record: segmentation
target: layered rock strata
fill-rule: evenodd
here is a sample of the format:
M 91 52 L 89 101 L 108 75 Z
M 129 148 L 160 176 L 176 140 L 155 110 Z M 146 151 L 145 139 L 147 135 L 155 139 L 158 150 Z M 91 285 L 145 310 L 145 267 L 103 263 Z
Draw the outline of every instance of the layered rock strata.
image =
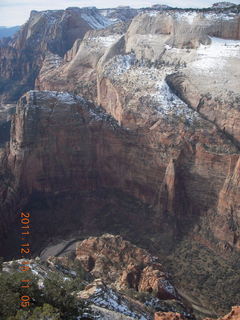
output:
M 1 73 L 4 79 L 14 78 L 13 87 L 20 80 L 23 92 L 36 80 L 36 88 L 43 91 L 32 90 L 20 99 L 11 127 L 11 135 L 2 142 L 10 141 L 1 150 L 1 223 L 2 239 L 10 239 L 9 228 L 16 224 L 16 210 L 23 207 L 32 209 L 35 229 L 35 243 L 44 237 L 56 237 L 57 231 L 52 222 L 59 226 L 59 235 L 68 235 L 77 230 L 90 234 L 114 230 L 149 245 L 153 250 L 168 249 L 175 246 L 184 237 L 196 239 L 209 248 L 220 249 L 224 256 L 239 251 L 239 81 L 239 71 L 236 67 L 240 63 L 239 48 L 239 13 L 232 11 L 225 13 L 170 10 L 162 13 L 150 9 L 134 18 L 130 26 L 121 24 L 95 31 L 90 30 L 106 26 L 107 22 L 93 26 L 86 19 L 87 12 L 72 8 L 65 11 L 39 13 L 33 12 L 29 21 L 15 39 L 3 46 L 1 55 L 6 63 L 0 63 Z M 67 44 L 63 34 L 68 21 L 73 28 Z M 125 272 L 136 280 L 140 271 L 134 267 Z M 31 60 L 36 51 L 29 50 L 29 56 L 23 52 L 30 47 L 44 53 Z M 3 97 L 9 91 L 10 85 L 7 80 L 4 84 Z M 150 289 L 156 286 L 156 278 L 148 283 Z M 147 278 L 154 271 L 151 267 L 146 273 Z
M 32 11 L 29 20 L 23 25 L 18 33 L 5 45 L 0 46 L 0 70 L 2 87 L 0 91 L 0 101 L 15 101 L 26 91 L 34 88 L 34 83 L 44 60 L 46 52 L 50 52 L 53 54 L 57 54 L 62 57 L 73 45 L 76 39 L 82 39 L 88 30 L 103 28 L 111 24 L 112 22 L 100 14 L 96 8 L 69 8 L 65 10 L 56 10 L 37 12 L 39 11 Z

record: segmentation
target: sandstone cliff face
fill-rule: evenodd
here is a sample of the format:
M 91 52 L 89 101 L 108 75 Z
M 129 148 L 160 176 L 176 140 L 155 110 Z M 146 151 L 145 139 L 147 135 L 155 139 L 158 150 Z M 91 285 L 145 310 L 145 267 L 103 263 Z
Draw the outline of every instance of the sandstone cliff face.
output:
M 4 158 L 2 169 L 11 172 L 12 182 L 7 181 L 7 175 L 3 176 L 2 190 L 3 194 L 2 203 L 20 205 L 17 199 L 21 198 L 23 203 L 27 201 L 31 195 L 37 192 L 52 195 L 64 192 L 73 193 L 89 190 L 98 190 L 99 187 L 116 188 L 152 206 L 156 215 L 149 221 L 156 231 L 160 229 L 165 233 L 161 220 L 173 219 L 168 228 L 169 238 L 174 237 L 178 232 L 180 225 L 184 226 L 186 221 L 193 218 L 191 208 L 194 207 L 200 214 L 205 210 L 214 206 L 226 178 L 222 173 L 223 169 L 235 155 L 226 154 L 221 152 L 233 153 L 235 149 L 217 133 L 213 126 L 199 118 L 199 130 L 180 122 L 169 123 L 167 117 L 158 119 L 158 123 L 148 129 L 136 134 L 120 127 L 108 116 L 81 98 L 65 93 L 31 91 L 20 100 L 14 120 L 12 124 L 10 145 Z M 215 148 L 221 143 L 221 150 L 220 154 L 215 154 Z M 196 174 L 203 179 L 201 184 L 195 179 Z M 209 152 L 198 144 L 207 144 Z M 210 186 L 208 181 L 209 175 L 214 182 Z M 180 135 L 176 133 L 176 125 L 179 129 Z M 202 130 L 209 129 L 209 134 Z M 185 139 L 193 142 L 187 144 Z M 202 209 L 203 200 L 206 206 Z M 182 195 L 186 196 L 182 202 Z M 210 194 L 205 190 L 211 190 Z M 181 136 L 186 137 L 183 141 Z
M 112 32 L 108 36 L 99 34 L 87 34 L 78 51 L 69 63 L 63 65 L 50 72 L 46 72 L 44 67 L 37 82 L 37 89 L 63 90 L 67 85 L 67 89 L 83 95 L 103 106 L 122 124 L 131 127 L 130 120 L 136 127 L 140 125 L 139 106 L 135 113 L 138 95 L 143 101 L 143 90 L 146 97 L 148 91 L 143 89 L 151 87 L 141 78 L 145 78 L 155 86 L 157 79 L 166 79 L 171 88 L 187 103 L 210 121 L 214 122 L 222 131 L 239 140 L 239 123 L 238 100 L 239 84 L 235 80 L 239 75 L 238 69 L 233 66 L 239 62 L 238 42 L 225 42 L 220 43 L 215 38 L 211 38 L 214 34 L 210 29 L 217 28 L 219 21 L 224 24 L 230 24 L 239 19 L 238 14 L 233 14 L 218 16 L 212 12 L 207 14 L 192 12 L 182 13 L 174 12 L 156 13 L 152 12 L 139 15 L 133 21 L 126 34 L 125 39 L 121 38 L 117 42 L 117 34 Z M 143 61 L 144 68 L 140 68 L 139 59 L 153 60 L 154 64 L 163 69 L 158 72 L 151 70 L 151 77 L 147 74 L 149 70 L 146 66 L 150 61 Z M 190 44 L 186 49 L 179 49 L 185 46 L 178 45 L 177 41 L 190 42 L 182 37 L 190 34 L 198 43 L 192 47 Z M 230 39 L 235 38 L 233 29 L 226 37 Z M 222 79 L 223 69 L 231 77 Z M 183 31 L 180 27 L 191 28 L 191 33 Z M 222 59 L 221 65 L 218 66 L 218 59 Z M 209 83 L 211 83 L 211 93 L 209 93 Z M 224 81 L 224 88 L 219 88 Z M 133 50 L 135 55 L 128 54 Z M 164 90 L 159 85 L 159 91 Z M 145 107 L 144 113 L 149 112 Z M 174 22 L 178 25 L 173 27 Z M 94 48 L 90 46 L 94 43 Z
M 219 196 L 218 209 L 219 215 L 216 228 L 215 226 L 215 236 L 220 239 L 228 237 L 228 242 L 235 246 L 239 249 L 240 244 L 239 229 L 240 218 L 239 203 L 240 181 L 240 158 L 238 161 L 234 163 L 235 167 L 231 168 L 228 176 L 221 191 Z
M 97 89 L 97 66 L 102 57 L 108 52 L 109 48 L 120 39 L 122 34 L 126 31 L 126 25 L 122 24 L 117 24 L 106 29 L 87 32 L 83 40 L 76 40 L 72 49 L 67 52 L 63 61 L 59 62 L 61 59 L 59 56 L 50 54 L 46 55 L 44 62 L 37 79 L 36 80 L 36 89 L 43 90 L 67 90 L 74 93 L 83 95 L 83 96 L 96 103 L 98 102 Z
M 228 39 L 240 39 L 239 20 L 239 15 L 235 14 L 231 15 L 219 16 L 213 13 L 203 14 L 205 13 L 188 12 L 168 11 L 163 13 L 151 12 L 140 15 L 133 19 L 126 36 L 127 40 L 126 48 L 128 53 L 133 49 L 136 53 L 138 59 L 144 58 L 153 61 L 160 59 L 166 50 L 166 45 L 176 48 L 196 49 L 202 44 L 209 44 L 210 42 L 209 36 L 213 36 Z
M 82 39 L 88 30 L 103 28 L 112 23 L 108 19 L 101 16 L 96 8 L 87 8 L 83 9 L 75 8 L 69 8 L 65 10 L 45 11 L 42 12 L 32 11 L 28 21 L 20 30 L 16 35 L 13 40 L 9 42 L 7 46 L 0 48 L 0 68 L 1 76 L 4 86 L 0 93 L 4 101 L 15 101 L 25 92 L 30 89 L 33 89 L 35 80 L 41 67 L 45 56 L 45 52 L 49 51 L 53 54 L 57 54 L 63 57 L 66 52 L 71 49 L 76 39 Z
M 11 139 L 7 165 L 13 173 L 16 183 L 15 188 L 23 189 L 26 197 L 34 191 L 49 192 L 53 193 L 65 190 L 81 190 L 86 187 L 95 188 L 99 185 L 114 186 L 154 206 L 159 203 L 159 199 L 166 184 L 169 201 L 166 210 L 171 211 L 175 216 L 180 193 L 178 179 L 189 189 L 189 196 L 199 208 L 203 197 L 208 200 L 209 206 L 214 204 L 213 196 L 206 198 L 206 192 L 207 182 L 201 186 L 196 194 L 191 194 L 191 175 L 197 173 L 203 176 L 211 175 L 215 180 L 216 184 L 212 190 L 217 195 L 225 179 L 220 173 L 227 158 L 231 161 L 232 155 L 215 155 L 198 147 L 196 152 L 181 139 L 181 134 L 194 144 L 200 142 L 207 145 L 214 150 L 214 145 L 222 144 L 222 150 L 229 152 L 234 152 L 234 148 L 217 133 L 215 129 L 199 118 L 199 129 L 195 131 L 193 127 L 175 122 L 173 127 L 165 117 L 159 119 L 158 126 L 151 130 L 143 131 L 144 135 L 136 135 L 118 127 L 113 130 L 106 116 L 99 114 L 94 121 L 93 110 L 84 108 L 85 102 L 79 98 L 72 95 L 54 92 L 42 92 L 32 91 L 21 99 L 12 126 Z M 171 158 L 175 159 L 182 166 L 186 166 L 182 179 L 172 172 Z M 212 168 L 207 174 L 205 168 L 218 157 L 219 162 L 211 164 Z M 180 136 L 177 141 L 174 133 L 177 124 L 179 128 Z M 141 147 L 147 148 L 145 154 L 141 157 Z M 202 128 L 208 128 L 209 135 L 203 134 Z M 95 180 L 90 178 L 93 169 L 95 173 Z M 164 151 L 164 144 L 171 147 Z M 56 161 L 60 154 L 61 164 Z M 169 167 L 166 172 L 166 165 L 170 162 Z M 186 152 L 189 157 L 183 157 Z M 168 131 L 168 138 L 164 137 Z M 191 165 L 194 158 L 195 165 Z M 188 176 L 184 182 L 184 175 Z M 162 155 L 158 157 L 161 150 Z
M 14 220 L 14 210 L 37 202 L 36 206 L 31 207 L 35 220 L 42 216 L 41 227 L 36 233 L 40 239 L 47 228 L 49 237 L 56 232 L 49 227 L 52 215 L 68 235 L 75 228 L 93 233 L 105 231 L 106 226 L 116 228 L 149 243 L 154 239 L 159 247 L 163 243 L 166 247 L 176 245 L 176 240 L 185 236 L 202 238 L 203 244 L 239 250 L 239 84 L 236 80 L 240 76 L 239 71 L 235 66 L 239 64 L 239 41 L 215 39 L 216 35 L 239 40 L 238 29 L 239 14 L 232 14 L 219 16 L 193 12 L 185 13 L 176 11 L 162 13 L 148 12 L 135 17 L 130 26 L 119 25 L 96 31 L 89 30 L 81 41 L 85 30 L 94 28 L 83 19 L 84 12 L 72 8 L 62 12 L 53 12 L 54 24 L 46 13 L 33 12 L 30 20 L 10 46 L 1 48 L 4 57 L 11 56 L 9 66 L 0 63 L 1 71 L 6 79 L 14 74 L 10 63 L 23 57 L 29 60 L 21 64 L 27 79 L 18 76 L 25 91 L 28 76 L 34 81 L 40 66 L 42 67 L 36 81 L 36 88 L 43 91 L 31 91 L 20 99 L 12 124 L 10 143 L 1 152 L 1 195 L 2 213 L 1 228 L 7 235 L 8 221 Z M 159 279 L 162 275 L 158 268 L 147 266 L 142 270 L 129 263 L 120 282 L 136 287 L 140 290 L 156 290 L 162 295 Z M 38 55 L 34 63 L 22 53 L 36 42 L 35 31 L 45 33 L 38 51 L 44 50 L 44 55 Z M 69 32 L 68 42 L 64 41 L 65 26 Z M 70 212 L 71 219 L 67 218 L 64 211 Z M 87 99 L 101 106 L 96 108 Z M 36 71 L 34 75 L 28 72 L 31 68 Z M 42 28 L 43 22 L 47 23 L 47 29 Z M 84 95 L 83 99 L 74 94 Z
M 20 189 L 25 191 L 26 196 L 34 190 L 49 192 L 60 192 L 67 188 L 73 189 L 76 188 L 84 188 L 84 184 L 89 182 L 93 189 L 96 182 L 90 178 L 93 168 L 97 169 L 102 164 L 96 162 L 104 160 L 96 157 L 97 148 L 101 149 L 100 144 L 101 136 L 96 136 L 97 132 L 95 125 L 100 127 L 103 135 L 104 115 L 95 113 L 91 107 L 86 101 L 79 97 L 65 93 L 47 92 L 39 92 L 31 91 L 19 101 L 17 112 L 12 126 L 11 139 L 9 151 L 9 166 L 14 169 L 17 184 L 21 183 Z M 93 144 L 89 141 L 95 136 L 99 139 L 99 143 Z M 22 179 L 23 172 L 27 173 L 28 178 L 24 181 Z M 63 158 L 60 165 L 57 160 L 59 156 Z M 85 123 L 92 123 L 88 129 Z M 77 182 L 77 177 L 81 177 L 81 181 Z M 70 135 L 65 135 L 68 130 Z M 75 181 L 77 186 L 72 179 L 76 177 Z M 103 149 L 99 151 L 104 153 Z M 81 160 L 78 155 L 83 158 Z
M 128 6 L 119 6 L 121 7 L 106 9 L 100 9 L 101 14 L 111 20 L 116 22 L 117 21 L 122 21 L 126 23 L 127 22 L 132 19 L 140 12 L 141 12 L 141 9 L 134 9 Z
M 195 109 L 206 118 L 213 122 L 225 133 L 229 134 L 239 146 L 240 137 L 239 124 L 239 110 L 238 106 L 239 96 L 238 92 L 239 88 L 239 82 L 233 82 L 239 75 L 239 70 L 234 67 L 235 63 L 238 63 L 238 59 L 227 66 L 227 72 L 231 72 L 234 78 L 230 78 L 229 81 L 220 75 L 223 69 L 216 71 L 215 74 L 207 73 L 203 74 L 203 69 L 200 75 L 197 70 L 198 79 L 193 75 L 193 69 L 182 73 L 175 74 L 168 76 L 167 80 L 169 84 L 176 93 L 193 108 Z M 219 83 L 215 81 L 217 75 L 221 76 L 221 81 L 227 83 L 220 93 L 218 88 L 215 87 Z M 209 84 L 213 84 L 211 94 L 209 91 Z M 206 85 L 206 81 L 208 81 L 208 86 Z M 206 70 L 208 72 L 207 67 Z

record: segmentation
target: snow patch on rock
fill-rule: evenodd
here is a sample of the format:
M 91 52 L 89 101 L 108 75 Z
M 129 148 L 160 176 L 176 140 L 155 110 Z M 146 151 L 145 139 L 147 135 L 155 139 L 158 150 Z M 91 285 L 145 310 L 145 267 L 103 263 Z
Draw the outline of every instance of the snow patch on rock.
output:
M 118 55 L 114 57 L 106 67 L 106 71 L 108 74 L 108 72 L 112 73 L 113 72 L 116 77 L 116 75 L 118 76 L 123 74 L 127 72 L 133 65 L 135 61 L 135 55 L 133 54 L 130 54 L 126 55 Z
M 175 15 L 176 19 L 181 21 L 183 20 L 187 22 L 187 23 L 191 25 L 191 23 L 192 25 L 195 19 L 198 15 L 199 14 L 195 11 L 191 11 L 189 12 L 176 12 Z
M 135 319 L 147 320 L 148 318 L 147 316 L 142 314 L 138 314 L 130 309 L 127 300 L 126 300 L 116 292 L 110 288 L 104 286 L 102 287 L 94 288 L 94 292 L 93 294 L 88 300 L 90 303 L 96 306 L 110 310 L 117 312 Z
M 109 47 L 120 38 L 120 35 L 111 35 L 104 37 L 105 36 L 99 37 L 97 37 L 91 38 L 91 41 L 94 41 L 101 44 L 102 45 L 106 47 Z
M 191 63 L 191 67 L 203 72 L 210 71 L 214 72 L 216 69 L 220 69 L 224 68 L 224 67 L 227 62 L 227 58 L 240 58 L 240 40 L 228 40 L 220 38 L 212 37 L 211 40 L 211 44 L 206 46 L 207 45 L 201 45 L 197 50 L 198 60 Z
M 207 13 L 203 16 L 208 19 L 212 21 L 213 20 L 225 20 L 223 21 L 233 20 L 236 16 L 236 14 L 234 13 L 227 13 L 229 14 L 223 13 Z
M 185 103 L 172 92 L 165 80 L 161 80 L 156 83 L 156 92 L 151 95 L 152 98 L 154 102 L 158 104 L 157 109 L 162 115 L 167 116 L 174 115 L 178 117 L 182 117 L 188 121 L 190 123 L 191 123 L 196 119 L 198 118 L 198 114 L 187 106 Z
M 159 12 L 157 11 L 150 11 L 146 12 L 148 16 L 152 17 L 156 17 L 157 16 Z
M 107 27 L 111 25 L 113 22 L 101 15 L 93 15 L 85 13 L 82 13 L 81 16 L 93 29 L 102 29 Z

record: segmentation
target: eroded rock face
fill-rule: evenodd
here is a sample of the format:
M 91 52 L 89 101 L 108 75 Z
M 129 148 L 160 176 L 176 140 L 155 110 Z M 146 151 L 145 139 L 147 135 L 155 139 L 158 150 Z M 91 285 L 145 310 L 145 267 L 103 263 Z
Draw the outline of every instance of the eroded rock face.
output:
M 202 44 L 206 45 L 210 43 L 210 39 L 209 36 L 213 36 L 228 39 L 240 39 L 239 20 L 239 14 L 227 14 L 221 17 L 214 13 L 198 13 L 194 11 L 190 12 L 166 11 L 168 12 L 151 12 L 142 14 L 133 19 L 126 36 L 127 40 L 126 50 L 129 52 L 133 49 L 135 51 L 138 59 L 144 58 L 153 61 L 161 59 L 167 49 L 166 45 L 172 47 L 177 48 L 196 49 Z
M 158 312 L 154 314 L 154 320 L 186 320 L 186 318 L 178 313 L 168 312 Z M 230 313 L 225 316 L 221 317 L 215 320 L 237 320 L 240 318 L 240 307 L 238 306 L 234 306 L 236 307 L 232 307 L 232 309 Z M 206 318 L 203 320 L 213 320 L 215 319 L 210 318 Z
M 46 29 L 56 37 L 53 42 L 46 30 L 47 44 L 41 41 L 40 52 L 44 47 L 44 57 L 37 56 L 35 66 L 42 67 L 36 82 L 36 89 L 53 91 L 31 91 L 21 98 L 13 121 L 10 142 L 1 153 L 1 194 L 2 214 L 1 227 L 6 237 L 9 221 L 14 221 L 15 208 L 37 202 L 40 209 L 33 206 L 32 210 L 38 218 L 45 212 L 49 220 L 43 219 L 38 237 L 47 231 L 49 238 L 53 233 L 47 222 L 54 216 L 54 221 L 67 229 L 65 234 L 70 234 L 75 226 L 81 230 L 96 232 L 105 231 L 105 226 L 130 230 L 131 235 L 148 241 L 150 233 L 159 246 L 163 243 L 167 246 L 175 245 L 182 236 L 203 238 L 202 243 L 231 250 L 239 249 L 239 85 L 239 47 L 239 41 L 229 39 L 239 39 L 239 15 L 234 13 L 223 14 L 174 11 L 161 13 L 150 11 L 135 18 L 129 27 L 120 25 L 86 33 L 82 42 L 74 31 L 69 37 L 74 45 L 63 43 L 62 33 L 66 28 L 56 21 Z M 158 269 L 144 268 L 144 272 L 134 265 L 129 264 L 121 282 L 146 290 L 156 290 L 160 293 Z M 10 57 L 9 64 L 0 66 L 5 78 L 14 76 L 12 66 L 27 42 L 35 44 L 34 24 L 29 29 L 23 28 L 25 33 L 2 48 L 3 57 Z M 77 18 L 79 11 L 73 8 L 61 13 L 54 12 L 53 16 L 63 15 L 71 25 L 73 11 L 73 25 L 82 29 Z M 21 65 L 27 78 L 32 65 L 30 57 L 22 55 Z M 41 25 L 36 24 L 36 30 L 45 30 L 41 23 L 47 21 L 46 13 L 41 14 L 34 12 L 30 20 L 39 19 Z M 134 199 L 144 210 L 140 214 L 129 205 Z M 114 200 L 105 201 L 110 190 L 116 191 Z M 61 91 L 67 91 L 83 95 L 85 99 Z M 99 109 L 89 103 L 87 99 L 103 107 Z M 20 75 L 19 77 L 24 85 L 29 82 Z M 71 220 L 66 216 L 65 212 L 71 212 Z M 64 199 L 61 203 L 56 201 L 56 197 Z M 217 35 L 228 39 L 216 39 Z M 120 202 L 125 204 L 119 210 Z M 36 78 L 31 73 L 32 81 Z
M 10 140 L 10 131 L 12 115 L 16 113 L 15 112 L 16 106 L 13 104 L 10 104 L 6 105 L 0 105 L 0 147 L 4 147 L 4 144 Z
M 65 10 L 57 10 L 38 12 L 33 10 L 28 21 L 20 30 L 12 40 L 6 46 L 0 47 L 0 68 L 1 76 L 4 86 L 0 93 L 4 101 L 15 101 L 26 91 L 34 88 L 34 83 L 45 57 L 45 53 L 49 51 L 53 54 L 57 54 L 63 57 L 66 52 L 71 49 L 76 39 L 82 39 L 88 30 L 103 28 L 111 24 L 111 21 L 101 16 L 96 8 L 87 8 L 83 9 L 75 8 L 69 8 Z
M 222 1 L 223 2 L 217 2 L 212 5 L 213 8 L 226 8 L 231 7 L 235 5 L 234 3 Z
M 180 313 L 166 312 L 159 312 L 154 314 L 154 320 L 186 320 L 186 318 L 179 314 Z
M 228 237 L 228 242 L 235 245 L 238 250 L 240 246 L 239 229 L 239 225 L 240 219 L 239 221 L 240 213 L 239 200 L 240 184 L 240 159 L 235 163 L 235 167 L 231 171 L 224 184 L 223 188 L 220 193 L 219 197 L 218 208 L 219 215 L 217 219 L 217 223 L 215 225 L 214 232 L 216 237 L 222 239 Z
M 178 297 L 175 289 L 170 282 L 167 274 L 163 272 L 163 268 L 158 257 L 152 257 L 147 251 L 133 245 L 119 236 L 108 235 L 104 235 L 98 238 L 90 238 L 79 243 L 76 250 L 76 257 L 82 264 L 85 269 L 90 272 L 96 278 L 101 278 L 107 283 L 113 284 L 119 289 L 133 289 L 142 292 L 155 292 L 159 299 L 172 299 Z
M 126 23 L 128 21 L 134 18 L 141 10 L 139 9 L 134 9 L 129 6 L 120 6 L 116 8 L 106 9 L 100 9 L 101 14 L 109 19 L 113 21 L 122 21 Z
M 90 304 L 92 310 L 96 311 L 97 315 L 103 319 L 110 320 L 120 320 L 124 318 L 128 320 L 135 319 L 144 319 L 148 320 L 152 318 L 152 317 L 149 311 L 143 304 L 128 297 L 120 294 L 117 291 L 103 283 L 100 278 L 93 281 L 93 282 L 86 286 L 86 288 L 78 293 L 78 298 L 85 300 Z
M 28 196 L 32 191 L 57 192 L 66 189 L 84 188 L 84 179 L 87 184 L 90 178 L 89 173 L 92 169 L 98 167 L 97 162 L 101 159 L 94 156 L 100 147 L 100 144 L 93 145 L 90 141 L 98 133 L 95 126 L 99 126 L 99 130 L 104 131 L 104 118 L 109 119 L 107 115 L 100 112 L 99 114 L 95 113 L 94 107 L 83 99 L 67 93 L 47 92 L 41 92 L 31 91 L 27 95 L 22 97 L 17 107 L 17 111 L 12 126 L 10 147 L 9 148 L 8 163 L 9 167 L 13 169 L 17 185 L 19 182 L 19 187 Z M 109 123 L 106 120 L 106 124 L 110 128 L 118 127 L 112 118 Z M 81 180 L 74 186 L 73 176 L 82 176 Z M 57 157 L 61 157 L 63 161 L 59 168 L 57 164 Z M 26 173 L 27 179 L 23 182 L 22 175 Z M 92 180 L 92 188 L 96 181 Z M 88 122 L 90 127 L 85 127 Z M 82 154 L 82 160 L 78 157 Z M 69 135 L 65 135 L 68 130 Z M 98 134 L 97 139 L 101 139 Z M 92 130 L 89 128 L 93 125 Z M 41 152 L 42 156 L 38 157 Z M 93 166 L 89 166 L 91 162 Z M 84 151 L 84 144 L 86 148 Z
M 70 61 L 58 67 L 52 63 L 53 72 L 49 72 L 49 68 L 43 67 L 37 82 L 37 89 L 60 90 L 66 88 L 71 91 L 85 96 L 101 105 L 123 125 L 130 127 L 139 127 L 146 116 L 140 119 L 142 112 L 141 103 L 152 104 L 149 95 L 155 93 L 157 88 L 164 95 L 165 88 L 164 83 L 165 79 L 172 90 L 183 100 L 204 117 L 217 125 L 219 129 L 237 141 L 239 141 L 239 113 L 238 109 L 239 95 L 239 84 L 236 80 L 239 76 L 239 69 L 234 67 L 239 61 L 238 42 L 226 39 L 240 39 L 235 34 L 234 27 L 225 35 L 215 33 L 215 29 L 220 31 L 219 25 L 223 24 L 226 31 L 227 26 L 238 25 L 239 15 L 234 13 L 229 13 L 218 15 L 214 12 L 210 13 L 183 12 L 173 11 L 163 13 L 151 12 L 138 15 L 128 29 L 125 36 L 117 40 L 121 33 L 111 30 L 106 33 L 88 33 Z M 187 43 L 191 40 L 182 39 L 189 36 L 193 37 L 194 44 L 185 46 L 177 43 L 182 41 Z M 149 67 L 154 66 L 160 70 L 150 71 Z M 217 40 L 216 36 L 226 38 Z M 144 114 L 149 113 L 144 107 Z M 50 64 L 46 59 L 46 65 Z M 146 126 L 146 121 L 142 124 Z M 186 28 L 185 32 L 182 28 Z
M 187 70 L 182 73 L 176 73 L 167 77 L 167 82 L 176 93 L 188 104 L 206 118 L 215 123 L 223 132 L 228 134 L 235 142 L 239 146 L 240 141 L 239 118 L 239 83 L 233 80 L 239 77 L 239 70 L 233 66 L 239 63 L 239 58 L 234 57 L 230 58 L 224 69 L 226 73 L 222 74 L 223 68 L 219 68 L 213 74 L 214 62 L 211 67 L 214 58 L 213 57 L 209 59 L 209 69 L 200 64 L 200 68 L 195 69 L 191 67 L 191 63 Z M 227 84 L 222 88 L 221 93 L 219 90 L 217 76 L 221 76 L 221 81 L 223 81 Z M 227 74 L 231 73 L 232 77 L 228 78 Z M 211 92 L 210 94 L 209 85 L 211 85 Z M 208 81 L 208 86 L 206 85 L 206 81 Z M 222 56 L 223 62 L 225 58 Z M 205 60 L 206 66 L 208 62 Z
M 167 114 L 154 113 L 154 109 L 148 108 L 152 115 L 143 121 L 148 121 L 150 128 L 145 128 L 139 133 L 122 128 L 110 117 L 81 98 L 67 93 L 30 91 L 26 96 L 21 98 L 12 124 L 10 145 L 3 157 L 2 171 L 11 173 L 8 175 L 4 174 L 1 188 L 3 205 L 8 205 L 15 210 L 15 206 L 23 205 L 35 193 L 54 195 L 64 193 L 79 193 L 85 190 L 96 191 L 101 187 L 118 189 L 153 207 L 154 213 L 149 222 L 155 232 L 161 231 L 161 235 L 168 234 L 170 242 L 181 233 L 188 223 L 193 219 L 192 208 L 200 215 L 208 209 L 215 208 L 219 194 L 226 179 L 227 168 L 236 157 L 236 149 L 218 133 L 214 126 L 190 112 L 190 123 L 181 120 L 182 113 L 175 115 L 175 120 L 169 121 Z M 197 182 L 195 176 L 202 176 L 202 183 Z M 187 111 L 186 106 L 182 104 L 183 116 Z M 215 182 L 209 185 L 209 177 Z M 201 208 L 204 201 L 205 207 Z
M 100 60 L 112 45 L 119 40 L 124 32 L 126 32 L 126 25 L 122 24 L 118 24 L 103 30 L 88 31 L 87 33 L 82 41 L 77 40 L 74 44 L 73 48 L 65 55 L 64 61 L 59 57 L 50 53 L 46 56 L 42 67 L 38 77 L 36 80 L 36 88 L 40 90 L 58 90 L 60 91 L 65 90 L 79 94 L 96 103 L 98 102 L 97 87 L 97 82 L 98 74 L 96 69 Z M 119 50 L 116 52 L 120 53 Z

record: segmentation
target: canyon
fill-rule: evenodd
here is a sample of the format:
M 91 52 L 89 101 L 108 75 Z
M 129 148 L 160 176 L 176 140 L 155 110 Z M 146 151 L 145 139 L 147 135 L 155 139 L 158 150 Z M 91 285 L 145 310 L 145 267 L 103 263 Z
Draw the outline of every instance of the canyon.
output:
M 149 266 L 151 258 L 144 250 L 158 256 L 161 262 L 173 275 L 173 283 L 179 295 L 191 305 L 197 317 L 220 316 L 229 312 L 231 306 L 239 304 L 239 293 L 240 207 L 239 201 L 240 189 L 240 81 L 240 21 L 239 6 L 220 7 L 205 10 L 157 8 L 132 9 L 128 7 L 115 9 L 77 8 L 39 12 L 33 10 L 28 21 L 14 37 L 0 42 L 0 196 L 0 255 L 7 259 L 18 258 L 19 241 L 16 236 L 19 226 L 17 211 L 24 210 L 31 212 L 31 242 L 34 255 L 38 255 L 48 246 L 64 239 L 82 239 L 76 254 L 87 271 L 107 282 L 116 282 L 116 291 L 126 286 L 126 282 L 137 291 L 155 292 L 158 299 L 178 298 L 176 294 L 168 295 L 159 284 L 159 278 L 167 282 L 159 262 Z M 141 268 L 125 260 L 122 278 L 116 279 L 117 268 L 110 268 L 111 260 L 116 265 L 124 263 L 113 252 L 123 244 L 125 252 L 129 247 L 129 241 L 138 247 L 134 250 L 147 260 Z M 181 315 L 166 315 L 155 315 L 156 319 L 180 319 Z M 105 262 L 97 256 L 105 245 L 111 246 L 111 251 L 104 252 Z M 105 240 L 96 238 L 106 233 L 114 234 Z M 109 266 L 109 275 L 104 272 Z

